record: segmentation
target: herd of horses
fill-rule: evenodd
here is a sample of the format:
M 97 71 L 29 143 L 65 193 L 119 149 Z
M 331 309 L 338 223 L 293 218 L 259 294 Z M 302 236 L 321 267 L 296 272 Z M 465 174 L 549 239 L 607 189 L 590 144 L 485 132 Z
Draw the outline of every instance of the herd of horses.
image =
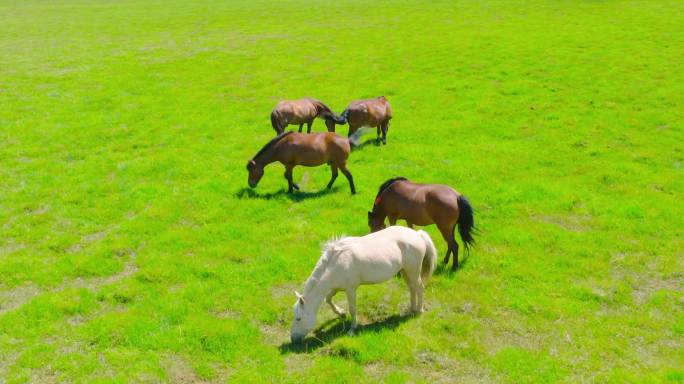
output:
M 335 132 L 335 126 L 349 124 L 348 138 L 352 138 L 355 133 L 362 127 L 377 127 L 377 141 L 386 144 L 386 137 L 392 115 L 392 109 L 387 99 L 383 95 L 376 98 L 352 101 L 340 115 L 336 115 L 329 107 L 319 100 L 308 98 L 296 100 L 288 100 L 278 103 L 271 113 L 271 121 L 273 129 L 280 135 L 288 125 L 299 125 L 299 132 L 302 132 L 303 125 L 307 123 L 307 133 L 311 133 L 311 126 L 316 118 L 324 119 L 328 132 Z
M 356 289 L 359 285 L 381 283 L 400 272 L 411 290 L 411 313 L 423 312 L 423 292 L 425 283 L 435 269 L 436 250 L 427 232 L 412 230 L 413 226 L 436 225 L 447 244 L 447 251 L 443 262 L 448 265 L 449 259 L 453 257 L 452 270 L 458 269 L 459 246 L 454 237 L 457 229 L 466 251 L 474 242 L 474 211 L 467 198 L 447 185 L 415 183 L 403 177 L 394 177 L 382 183 L 367 217 L 370 234 L 362 237 L 346 237 L 331 241 L 326 245 L 316 267 L 307 281 L 303 294 L 297 293 L 291 337 L 293 342 L 301 340 L 315 325 L 316 312 L 324 299 L 336 313 L 341 316 L 345 313 L 331 301 L 338 291 L 345 291 L 352 320 L 352 333 L 356 326 Z M 386 97 L 380 96 L 376 98 L 352 101 L 339 116 L 322 102 L 311 98 L 282 101 L 271 112 L 271 122 L 277 136 L 267 142 L 247 164 L 249 186 L 254 189 L 262 177 L 266 166 L 277 161 L 284 164 L 289 194 L 299 189 L 292 176 L 293 168 L 298 165 L 309 167 L 330 164 L 332 176 L 326 187 L 331 189 L 340 171 L 348 180 L 352 195 L 356 193 L 353 176 L 347 167 L 347 160 L 364 127 L 377 127 L 376 144 L 386 144 L 392 109 Z M 328 132 L 311 134 L 311 127 L 315 118 L 324 119 Z M 347 138 L 335 133 L 335 126 L 349 124 Z M 288 125 L 299 125 L 299 132 L 285 131 Z M 395 226 L 397 220 L 405 220 L 409 228 Z M 307 124 L 307 133 L 302 133 L 303 125 Z M 391 227 L 386 227 L 386 219 Z

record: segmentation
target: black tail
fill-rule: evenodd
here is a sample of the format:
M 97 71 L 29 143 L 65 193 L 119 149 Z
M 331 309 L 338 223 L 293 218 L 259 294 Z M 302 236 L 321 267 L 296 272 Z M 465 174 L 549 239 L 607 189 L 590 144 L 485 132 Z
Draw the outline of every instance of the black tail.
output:
M 273 129 L 275 130 L 277 134 L 279 134 L 283 131 L 278 121 L 275 111 L 274 110 L 271 114 L 271 121 Z
M 467 252 L 470 248 L 475 243 L 475 239 L 473 237 L 474 232 L 476 229 L 474 223 L 474 212 L 472 207 L 466 197 L 459 195 L 457 201 L 459 210 L 458 225 L 458 230 Z
M 334 120 L 336 124 L 341 125 L 346 124 L 349 113 L 348 109 L 346 109 L 338 116 L 333 117 L 333 121 Z

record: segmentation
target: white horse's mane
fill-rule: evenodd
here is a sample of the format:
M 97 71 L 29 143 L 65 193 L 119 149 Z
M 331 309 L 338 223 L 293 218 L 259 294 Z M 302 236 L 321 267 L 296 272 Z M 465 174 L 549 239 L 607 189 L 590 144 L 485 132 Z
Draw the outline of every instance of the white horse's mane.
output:
M 328 241 L 323 245 L 322 250 L 323 252 L 310 276 L 305 283 L 304 292 L 305 294 L 309 292 L 320 279 L 327 268 L 331 261 L 336 260 L 338 255 L 348 247 L 350 241 L 357 238 L 353 237 L 341 235 L 333 238 Z

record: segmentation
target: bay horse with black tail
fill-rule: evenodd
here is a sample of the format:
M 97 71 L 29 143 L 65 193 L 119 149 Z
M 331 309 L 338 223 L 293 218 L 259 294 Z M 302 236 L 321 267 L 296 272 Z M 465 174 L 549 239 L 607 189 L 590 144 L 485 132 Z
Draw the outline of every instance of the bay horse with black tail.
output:
M 381 185 L 375 199 L 372 211 L 368 212 L 368 224 L 372 233 L 385 227 L 385 218 L 389 219 L 390 225 L 394 225 L 398 219 L 405 219 L 409 228 L 414 225 L 423 226 L 436 224 L 448 246 L 444 262 L 448 265 L 450 254 L 454 253 L 452 270 L 458 269 L 458 251 L 459 247 L 454 237 L 456 225 L 467 252 L 474 243 L 473 233 L 475 228 L 474 221 L 473 208 L 467 199 L 449 186 L 436 184 L 421 184 L 412 182 L 403 177 L 396 177 L 388 180 Z
M 328 131 L 334 132 L 334 127 L 335 121 L 341 121 L 333 111 L 321 101 L 310 98 L 305 98 L 296 100 L 287 100 L 279 102 L 272 111 L 271 116 L 271 121 L 273 129 L 280 135 L 288 125 L 299 125 L 299 132 L 302 132 L 303 124 L 307 124 L 307 133 L 311 133 L 311 126 L 315 118 L 321 118 L 325 120 Z
M 331 167 L 332 177 L 326 188 L 331 188 L 338 175 L 338 168 L 349 181 L 352 195 L 356 193 L 352 175 L 347 168 L 347 160 L 351 150 L 348 139 L 329 132 L 309 134 L 303 134 L 290 131 L 278 135 L 267 143 L 247 164 L 248 175 L 248 183 L 251 188 L 255 188 L 263 175 L 265 166 L 276 161 L 281 162 L 285 167 L 285 177 L 288 182 L 288 193 L 292 193 L 294 188 L 299 190 L 299 186 L 292 181 L 292 170 L 296 165 L 309 166 L 317 166 L 328 163 Z
M 388 101 L 385 96 L 380 96 L 375 98 L 362 100 L 358 100 L 351 102 L 338 118 L 329 120 L 327 124 L 329 131 L 334 131 L 334 125 L 338 124 L 342 125 L 348 123 L 349 125 L 348 136 L 354 145 L 358 145 L 358 138 L 361 133 L 360 129 L 363 127 L 377 127 L 377 133 L 376 143 L 381 143 L 386 144 L 387 133 L 392 115 L 392 109 Z

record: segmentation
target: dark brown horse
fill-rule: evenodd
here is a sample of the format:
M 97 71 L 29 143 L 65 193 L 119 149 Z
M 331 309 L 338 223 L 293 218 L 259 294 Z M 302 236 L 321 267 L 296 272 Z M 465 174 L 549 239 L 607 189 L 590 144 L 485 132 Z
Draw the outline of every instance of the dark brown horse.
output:
M 329 132 L 323 133 L 303 134 L 290 131 L 280 134 L 269 142 L 247 163 L 248 177 L 248 183 L 251 188 L 256 187 L 264 172 L 264 167 L 269 164 L 278 161 L 285 166 L 285 177 L 288 182 L 288 193 L 292 193 L 294 189 L 300 189 L 292 180 L 292 170 L 296 165 L 309 166 L 316 166 L 324 164 L 331 164 L 332 177 L 326 188 L 331 188 L 338 175 L 338 168 L 345 176 L 349 182 L 352 194 L 356 194 L 352 176 L 346 166 L 347 160 L 351 149 L 348 139 Z
M 325 119 L 328 130 L 334 132 L 334 127 L 335 121 L 340 121 L 333 111 L 323 103 L 318 100 L 310 98 L 295 100 L 287 100 L 279 102 L 273 110 L 271 114 L 271 121 L 273 129 L 280 135 L 288 125 L 299 125 L 299 132 L 302 132 L 303 124 L 307 124 L 307 133 L 311 133 L 311 125 L 316 117 Z
M 385 228 L 385 217 L 389 219 L 390 225 L 394 225 L 398 219 L 404 219 L 410 228 L 414 225 L 423 226 L 436 224 L 448 246 L 444 263 L 448 265 L 449 257 L 453 252 L 453 269 L 458 269 L 458 245 L 454 237 L 455 228 L 457 224 L 459 233 L 467 251 L 474 242 L 473 234 L 474 228 L 473 209 L 468 200 L 453 189 L 445 185 L 433 184 L 422 184 L 414 183 L 402 177 L 386 180 L 380 187 L 376 197 L 372 211 L 368 213 L 368 224 L 372 232 Z
M 329 131 L 334 131 L 334 124 L 349 124 L 348 136 L 356 146 L 358 144 L 358 137 L 361 133 L 360 128 L 365 127 L 377 127 L 377 135 L 376 142 L 386 144 L 387 133 L 392 115 L 392 109 L 387 99 L 383 95 L 375 98 L 363 100 L 358 100 L 351 102 L 338 118 L 330 119 L 327 125 Z

